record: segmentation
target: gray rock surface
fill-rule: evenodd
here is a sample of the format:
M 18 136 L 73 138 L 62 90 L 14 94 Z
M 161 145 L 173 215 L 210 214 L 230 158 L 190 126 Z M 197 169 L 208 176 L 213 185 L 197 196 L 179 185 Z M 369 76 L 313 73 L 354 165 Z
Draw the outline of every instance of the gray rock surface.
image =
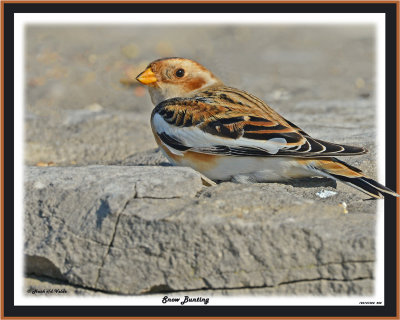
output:
M 315 137 L 335 142 L 365 146 L 371 151 L 363 156 L 341 158 L 376 179 L 376 115 L 374 66 L 375 50 L 373 26 L 260 26 L 120 26 L 51 26 L 30 25 L 26 27 L 25 158 L 25 245 L 26 289 L 68 287 L 70 294 L 153 294 L 160 291 L 204 293 L 208 295 L 259 294 L 355 294 L 368 295 L 373 291 L 375 250 L 375 224 L 376 202 L 366 201 L 364 195 L 351 187 L 325 179 L 309 179 L 267 184 L 237 184 L 226 182 L 210 187 L 203 186 L 200 176 L 192 170 L 172 167 L 157 148 L 149 123 L 152 105 L 146 91 L 131 79 L 151 61 L 166 56 L 188 57 L 203 63 L 228 85 L 246 90 L 264 100 L 285 117 Z M 323 199 L 317 195 L 328 191 L 335 193 Z
M 25 253 L 27 264 L 27 273 L 56 278 L 84 287 L 109 292 L 132 294 L 205 289 L 276 288 L 275 292 L 298 292 L 298 287 L 292 284 L 320 281 L 344 281 L 349 285 L 346 289 L 340 288 L 336 293 L 348 292 L 366 294 L 372 285 L 349 286 L 353 282 L 373 279 L 375 217 L 372 213 L 345 214 L 340 204 L 344 198 L 340 196 L 322 199 L 315 195 L 316 191 L 327 187 L 328 181 L 321 179 L 304 183 L 304 187 L 280 184 L 243 184 L 225 183 L 211 187 L 203 187 L 199 174 L 189 168 L 163 167 L 90 166 L 86 167 L 27 167 L 25 186 Z

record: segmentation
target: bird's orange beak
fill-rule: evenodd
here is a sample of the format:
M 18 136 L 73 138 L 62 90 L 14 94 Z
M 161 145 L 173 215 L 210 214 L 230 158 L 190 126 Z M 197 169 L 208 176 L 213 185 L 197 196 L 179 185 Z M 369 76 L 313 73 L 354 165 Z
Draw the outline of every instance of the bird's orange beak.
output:
M 150 67 L 148 68 L 137 76 L 136 79 L 136 80 L 145 85 L 148 85 L 157 81 L 157 79 Z

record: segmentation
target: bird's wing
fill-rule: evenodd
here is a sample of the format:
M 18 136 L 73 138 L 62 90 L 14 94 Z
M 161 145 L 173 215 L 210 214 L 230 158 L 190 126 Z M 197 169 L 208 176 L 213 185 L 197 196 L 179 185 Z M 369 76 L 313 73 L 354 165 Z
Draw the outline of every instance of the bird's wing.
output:
M 209 154 L 221 154 L 235 156 L 284 156 L 307 157 L 325 157 L 361 154 L 367 151 L 363 148 L 336 144 L 312 138 L 301 129 L 278 114 L 261 100 L 243 91 L 227 87 L 206 90 L 190 98 L 175 98 L 166 100 L 157 105 L 152 114 L 152 125 L 155 132 L 166 146 L 173 152 L 179 153 L 188 150 Z

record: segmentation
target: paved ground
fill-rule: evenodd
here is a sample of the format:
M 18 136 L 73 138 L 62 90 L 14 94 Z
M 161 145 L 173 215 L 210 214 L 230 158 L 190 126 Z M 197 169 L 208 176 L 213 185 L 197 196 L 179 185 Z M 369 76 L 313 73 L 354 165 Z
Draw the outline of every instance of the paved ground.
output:
M 146 91 L 134 81 L 132 85 L 126 84 L 152 60 L 167 56 L 179 56 L 194 59 L 205 65 L 229 85 L 243 89 L 262 98 L 287 118 L 317 137 L 334 141 L 368 145 L 373 151 L 375 105 L 374 100 L 374 30 L 370 27 L 319 27 L 288 27 L 280 26 L 258 27 L 235 27 L 221 26 L 209 27 L 165 28 L 124 26 L 120 27 L 46 27 L 32 26 L 27 28 L 26 67 L 26 136 L 25 161 L 32 166 L 38 162 L 53 162 L 58 165 L 107 163 L 122 160 L 135 153 L 156 147 L 149 125 L 149 117 L 153 107 Z

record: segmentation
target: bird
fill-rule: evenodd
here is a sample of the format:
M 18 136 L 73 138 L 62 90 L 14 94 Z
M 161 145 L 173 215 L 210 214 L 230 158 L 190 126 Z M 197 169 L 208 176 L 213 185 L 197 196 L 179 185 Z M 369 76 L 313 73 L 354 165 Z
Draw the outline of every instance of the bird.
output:
M 387 195 L 399 197 L 397 193 L 367 176 L 359 169 L 335 157 L 359 155 L 367 152 L 366 148 L 328 142 L 312 137 L 302 129 L 279 114 L 259 98 L 242 90 L 227 86 L 209 70 L 194 60 L 177 57 L 169 57 L 153 61 L 135 79 L 147 87 L 154 107 L 151 116 L 151 127 L 156 141 L 163 153 L 173 165 L 191 167 L 213 181 L 256 182 L 279 182 L 308 177 L 325 177 L 343 182 L 365 193 L 373 199 L 383 198 Z

